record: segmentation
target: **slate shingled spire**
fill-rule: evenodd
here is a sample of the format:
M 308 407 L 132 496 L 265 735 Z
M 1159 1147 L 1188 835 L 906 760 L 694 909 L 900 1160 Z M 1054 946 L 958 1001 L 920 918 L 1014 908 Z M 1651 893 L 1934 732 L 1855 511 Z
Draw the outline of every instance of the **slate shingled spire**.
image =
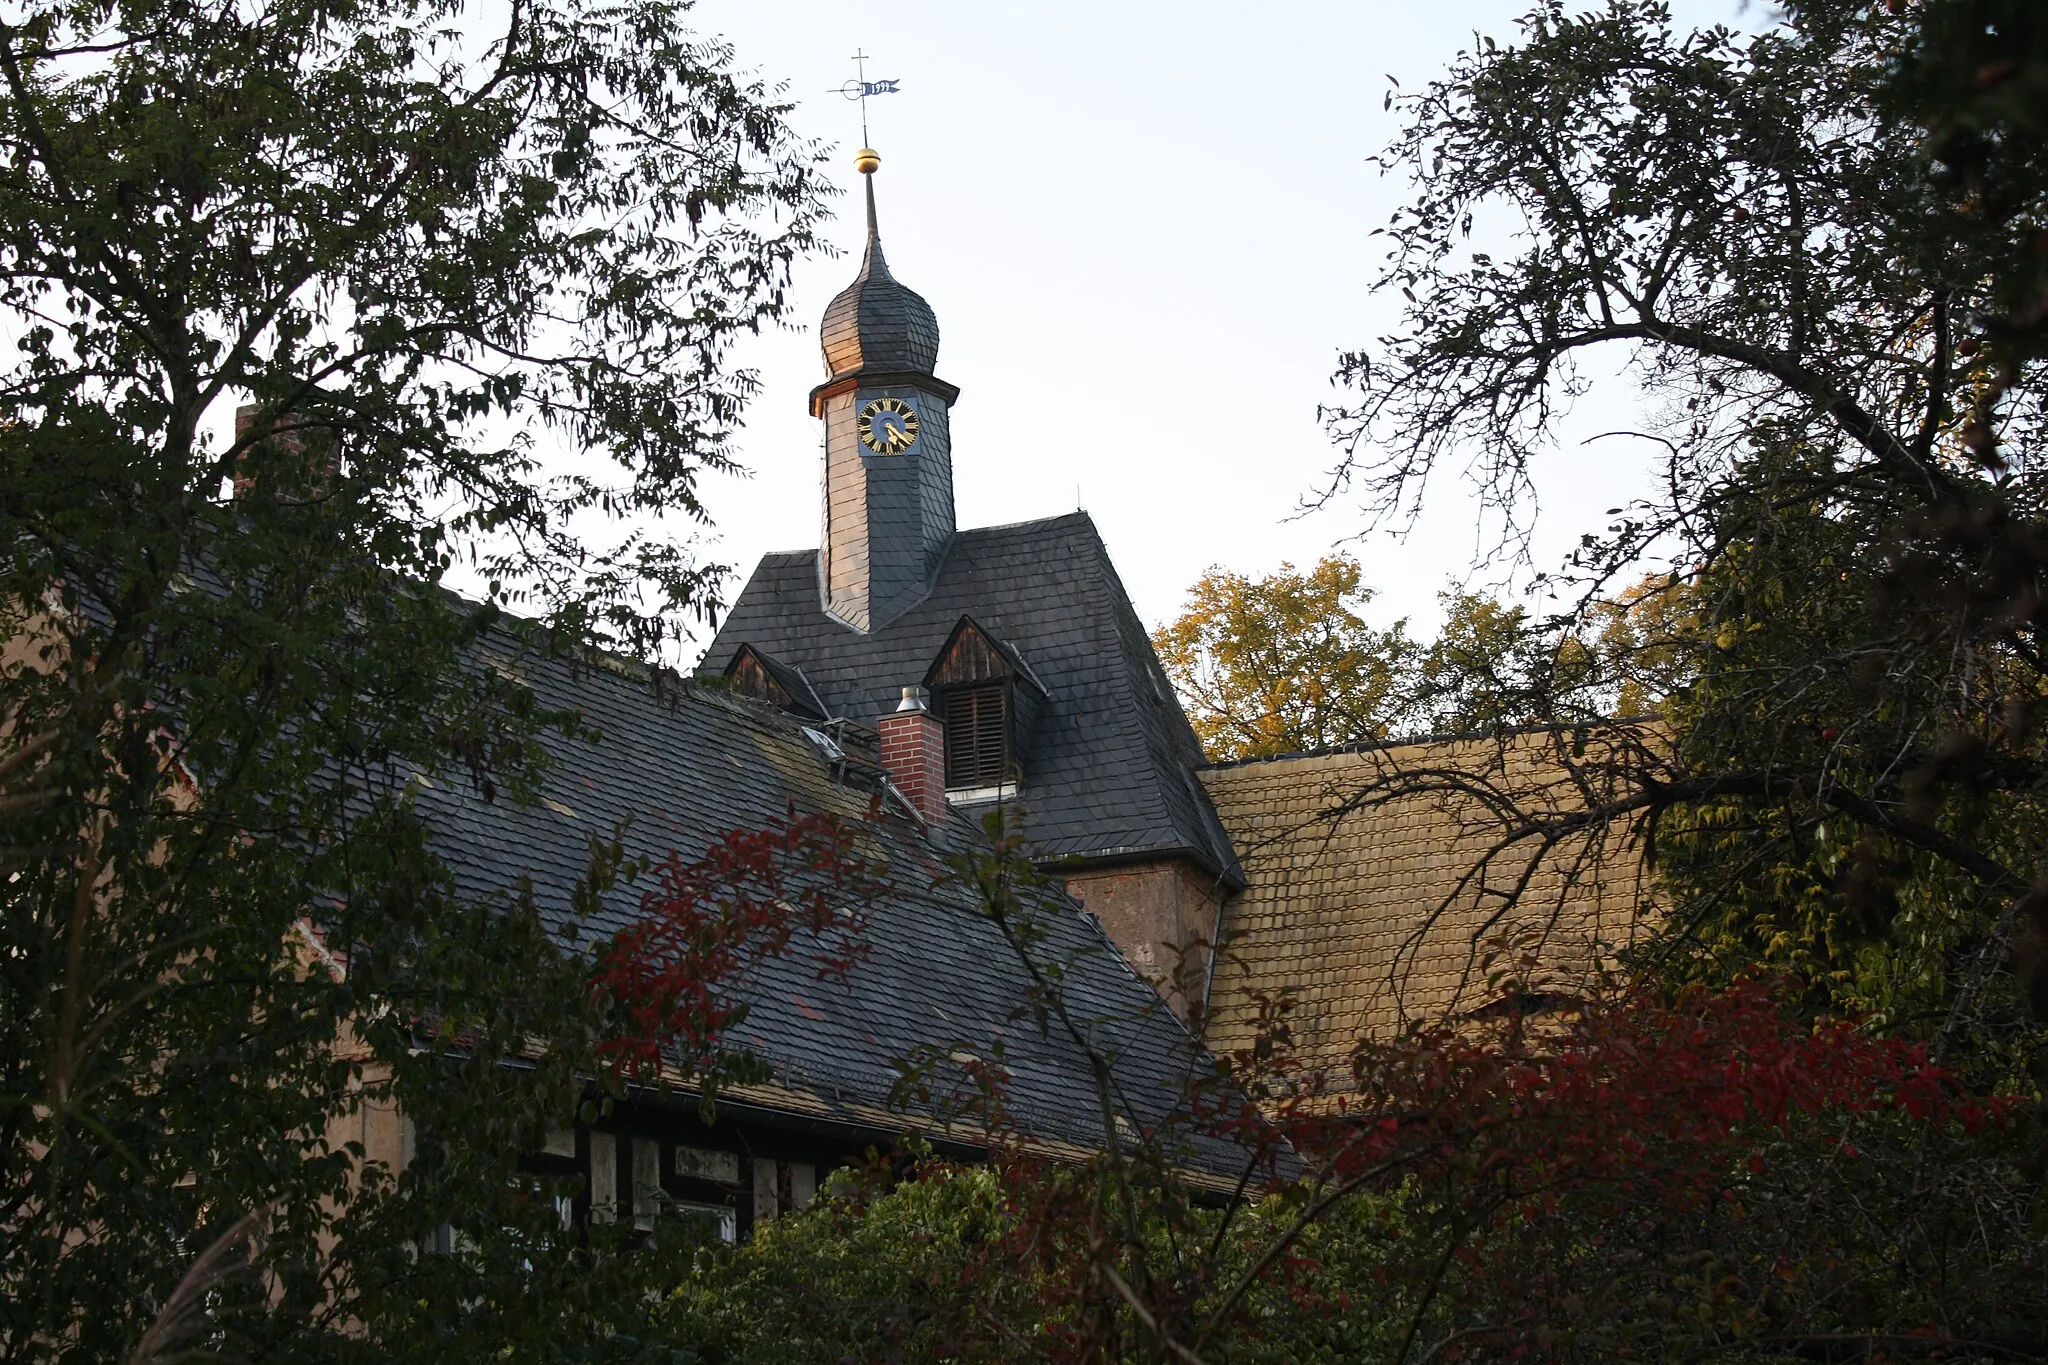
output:
M 873 175 L 880 158 L 864 148 L 855 162 L 866 179 L 867 237 L 860 272 L 825 311 L 820 337 L 829 379 L 811 393 L 811 412 L 825 422 L 826 461 L 819 589 L 825 611 L 863 633 L 881 628 L 927 595 L 955 531 L 948 409 L 959 391 L 934 376 L 940 331 L 929 303 L 891 276 L 879 239 Z
M 931 374 L 935 367 L 939 341 L 938 320 L 926 300 L 891 276 L 879 238 L 873 177 L 865 178 L 867 235 L 861 269 L 853 282 L 832 300 L 823 317 L 822 342 L 827 374 L 834 379 L 866 372 Z

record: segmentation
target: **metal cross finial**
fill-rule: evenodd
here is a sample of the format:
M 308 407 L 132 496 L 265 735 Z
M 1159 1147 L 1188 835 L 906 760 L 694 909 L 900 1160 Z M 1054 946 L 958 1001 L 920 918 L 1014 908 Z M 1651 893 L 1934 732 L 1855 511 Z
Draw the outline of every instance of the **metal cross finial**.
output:
M 869 95 L 898 93 L 898 79 L 890 79 L 870 82 L 865 79 L 865 61 L 870 58 L 864 51 L 858 49 L 851 59 L 856 62 L 857 78 L 838 88 L 837 92 L 846 98 L 859 100 L 861 107 L 862 141 L 864 148 L 869 142 L 866 101 Z
M 868 84 L 865 79 L 864 63 L 867 58 L 863 49 L 858 47 L 852 59 L 856 61 L 857 79 L 860 89 L 859 97 L 862 128 L 862 147 L 868 147 L 871 143 L 868 130 L 866 100 L 868 91 Z

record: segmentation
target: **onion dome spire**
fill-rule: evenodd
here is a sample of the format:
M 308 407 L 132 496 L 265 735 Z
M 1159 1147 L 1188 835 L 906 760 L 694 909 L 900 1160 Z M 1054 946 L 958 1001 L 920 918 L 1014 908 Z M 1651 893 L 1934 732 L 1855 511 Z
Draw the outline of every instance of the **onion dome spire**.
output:
M 859 274 L 828 306 L 821 331 L 828 378 L 810 393 L 810 411 L 824 423 L 825 460 L 822 539 L 818 563 L 821 607 L 831 616 L 859 632 L 880 630 L 927 596 L 952 541 L 955 526 L 949 409 L 960 391 L 933 375 L 940 336 L 933 311 L 923 298 L 891 277 L 878 231 L 873 177 L 881 158 L 863 147 L 855 165 L 866 179 L 867 239 Z
M 895 280 L 889 272 L 879 237 L 873 178 L 881 159 L 872 149 L 862 148 L 855 160 L 865 182 L 867 234 L 861 269 L 851 284 L 831 301 L 823 318 L 822 347 L 828 375 L 834 379 L 859 374 L 911 374 L 931 376 L 935 369 L 940 334 L 934 312 L 922 296 Z

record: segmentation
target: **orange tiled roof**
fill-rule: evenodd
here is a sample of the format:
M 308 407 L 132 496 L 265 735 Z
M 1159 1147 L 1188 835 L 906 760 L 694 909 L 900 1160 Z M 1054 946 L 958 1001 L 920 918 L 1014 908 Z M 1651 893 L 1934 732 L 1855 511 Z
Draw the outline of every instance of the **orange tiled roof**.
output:
M 1291 994 L 1290 1034 L 1299 1058 L 1341 1079 L 1358 1040 L 1395 1033 L 1407 1023 L 1453 1020 L 1500 998 L 1502 988 L 1488 976 L 1529 955 L 1536 965 L 1520 974 L 1528 993 L 1569 993 L 1609 945 L 1621 945 L 1635 931 L 1646 888 L 1639 850 L 1622 827 L 1567 834 L 1532 868 L 1533 842 L 1506 840 L 1530 815 L 1555 827 L 1605 797 L 1602 754 L 1573 753 L 1570 732 L 1534 731 L 1494 738 L 1428 741 L 1240 762 L 1201 770 L 1214 806 L 1237 847 L 1249 886 L 1228 905 L 1206 1037 L 1219 1056 L 1252 1045 L 1257 1016 L 1250 992 Z M 1622 731 L 1619 743 L 1641 744 L 1645 730 Z

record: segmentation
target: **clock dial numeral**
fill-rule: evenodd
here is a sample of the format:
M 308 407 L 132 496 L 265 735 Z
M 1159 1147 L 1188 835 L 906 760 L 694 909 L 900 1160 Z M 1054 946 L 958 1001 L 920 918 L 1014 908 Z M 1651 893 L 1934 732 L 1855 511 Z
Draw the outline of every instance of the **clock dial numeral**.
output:
M 872 399 L 860 409 L 856 424 L 857 434 L 862 444 L 873 453 L 891 455 L 903 453 L 915 445 L 919 432 L 919 420 L 915 408 L 904 400 L 892 397 Z

